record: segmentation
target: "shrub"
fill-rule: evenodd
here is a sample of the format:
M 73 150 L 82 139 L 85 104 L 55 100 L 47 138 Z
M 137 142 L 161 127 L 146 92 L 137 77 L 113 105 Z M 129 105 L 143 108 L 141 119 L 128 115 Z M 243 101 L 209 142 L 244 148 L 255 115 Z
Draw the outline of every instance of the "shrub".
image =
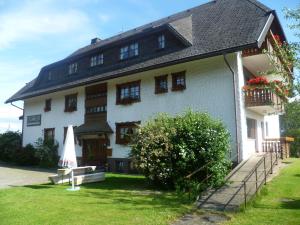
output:
M 39 161 L 39 166 L 44 167 L 56 167 L 59 159 L 58 154 L 58 144 L 56 141 L 50 140 L 45 140 L 45 141 L 41 138 L 39 138 L 35 143 L 35 156 Z
M 295 139 L 293 143 L 292 141 L 290 144 L 290 156 L 292 157 L 299 158 L 300 156 L 300 129 L 291 129 L 287 131 L 285 135 L 291 137 L 293 137 Z
M 166 114 L 160 114 L 142 126 L 133 138 L 131 156 L 135 165 L 147 178 L 150 182 L 164 187 L 173 188 L 175 187 L 182 191 L 191 187 L 200 189 L 204 187 L 201 183 L 206 176 L 211 176 L 208 181 L 208 185 L 215 186 L 221 184 L 230 167 L 230 161 L 228 156 L 230 149 L 230 142 L 229 144 L 230 135 L 221 122 L 213 119 L 206 113 L 188 111 L 182 115 L 171 117 Z M 207 170 L 199 172 L 187 182 L 186 176 L 190 174 L 210 162 L 211 162 Z
M 36 157 L 35 152 L 36 151 L 33 145 L 29 144 L 22 148 L 16 152 L 16 162 L 18 165 L 25 166 L 35 166 L 39 164 L 39 159 Z
M 20 150 L 22 141 L 21 134 L 20 132 L 16 132 L 8 131 L 8 132 L 1 134 L 0 135 L 0 160 L 11 162 L 14 162 L 16 158 L 16 152 Z

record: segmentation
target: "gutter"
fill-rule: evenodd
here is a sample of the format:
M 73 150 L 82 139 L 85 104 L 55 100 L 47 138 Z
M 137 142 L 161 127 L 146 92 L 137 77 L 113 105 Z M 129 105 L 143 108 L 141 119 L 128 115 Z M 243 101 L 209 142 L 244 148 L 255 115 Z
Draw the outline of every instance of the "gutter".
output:
M 232 78 L 233 84 L 233 88 L 234 106 L 234 115 L 236 123 L 236 127 L 235 131 L 237 146 L 236 145 L 237 151 L 237 163 L 239 164 L 241 160 L 240 153 L 240 145 L 241 141 L 240 139 L 238 126 L 239 122 L 238 117 L 237 98 L 236 87 L 237 80 L 236 79 L 235 73 L 229 62 L 227 58 L 227 54 L 225 53 L 223 53 L 223 57 L 226 64 L 230 71 L 231 71 L 233 79 Z M 232 156 L 232 152 L 230 152 L 230 159 Z
M 22 110 L 22 118 L 23 116 L 22 123 L 22 133 L 21 142 L 21 146 L 23 146 L 23 141 L 24 127 L 24 119 L 25 121 L 24 114 L 24 109 L 14 104 L 12 103 L 14 102 L 9 103 L 14 107 L 20 110 Z

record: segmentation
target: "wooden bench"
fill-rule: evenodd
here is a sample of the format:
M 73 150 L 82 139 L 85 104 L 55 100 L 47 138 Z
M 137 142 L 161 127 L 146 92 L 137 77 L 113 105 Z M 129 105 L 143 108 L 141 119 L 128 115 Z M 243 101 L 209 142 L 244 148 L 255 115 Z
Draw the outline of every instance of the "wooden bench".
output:
M 61 184 L 71 182 L 71 169 L 65 168 L 67 169 L 58 169 L 57 171 L 57 175 L 55 175 L 49 176 L 49 180 L 54 184 Z M 85 175 L 93 172 L 96 170 L 96 166 L 87 166 L 83 167 L 80 167 L 73 169 L 74 173 L 74 177 L 76 176 Z
M 105 174 L 104 172 L 100 172 L 100 173 L 87 174 L 83 175 L 74 176 L 74 181 L 75 185 L 80 185 L 86 183 L 91 183 L 95 182 L 104 181 L 105 179 Z

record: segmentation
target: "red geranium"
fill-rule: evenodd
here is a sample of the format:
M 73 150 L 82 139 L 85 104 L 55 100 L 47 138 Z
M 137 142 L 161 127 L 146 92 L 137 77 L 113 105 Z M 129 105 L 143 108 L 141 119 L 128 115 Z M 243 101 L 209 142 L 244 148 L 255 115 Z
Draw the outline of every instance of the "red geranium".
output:
M 281 46 L 282 44 L 281 37 L 278 35 L 274 35 L 274 39 L 276 40 L 277 44 Z
M 269 84 L 268 80 L 266 78 L 262 77 L 258 77 L 256 78 L 250 79 L 247 83 L 250 85 L 265 85 Z

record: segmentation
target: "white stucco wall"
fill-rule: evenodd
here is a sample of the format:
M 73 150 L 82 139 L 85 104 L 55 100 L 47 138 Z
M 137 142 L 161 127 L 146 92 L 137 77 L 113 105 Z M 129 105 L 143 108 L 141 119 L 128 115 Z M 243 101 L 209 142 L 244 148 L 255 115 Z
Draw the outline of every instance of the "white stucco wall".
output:
M 279 138 L 280 136 L 280 127 L 279 116 L 277 115 L 272 115 L 270 116 L 266 116 L 265 119 L 265 124 L 267 123 L 268 125 L 268 132 L 265 132 L 266 136 L 266 138 Z M 267 126 L 265 125 L 265 129 L 267 129 Z
M 67 127 L 69 125 L 78 126 L 84 123 L 84 104 L 85 98 L 84 87 L 80 87 L 64 91 L 55 93 L 25 100 L 24 105 L 24 118 L 23 145 L 25 146 L 26 144 L 33 143 L 39 138 L 44 136 L 43 132 L 45 128 L 55 128 L 55 138 L 59 144 L 59 154 L 61 153 L 63 146 L 64 131 L 64 127 Z M 65 95 L 71 94 L 78 93 L 77 104 L 77 111 L 70 113 L 64 112 L 65 106 Z M 37 115 L 41 113 L 41 126 L 27 126 L 27 116 Z M 48 97 L 52 99 L 51 112 L 44 112 L 45 102 Z M 82 155 L 81 147 L 78 145 L 76 145 L 76 152 L 79 157 Z
M 235 124 L 232 74 L 224 62 L 222 56 L 196 61 L 156 70 L 141 73 L 127 77 L 115 79 L 108 82 L 108 104 L 107 108 L 108 112 L 108 122 L 115 132 L 115 122 L 145 121 L 159 112 L 165 112 L 173 115 L 182 112 L 190 107 L 194 110 L 210 113 L 214 117 L 222 120 L 231 133 L 233 142 L 235 142 Z M 116 84 L 119 84 L 137 80 L 141 80 L 141 102 L 130 105 L 116 105 Z M 186 70 L 186 90 L 172 93 L 171 88 L 172 88 L 171 73 L 183 71 Z M 154 76 L 169 74 L 168 79 L 169 92 L 164 94 L 155 95 L 155 88 L 155 83 Z M 113 158 L 122 158 L 128 156 L 130 149 L 121 145 L 115 144 L 115 135 L 111 135 L 110 138 L 113 151 Z M 232 56 L 230 61 L 235 61 Z
M 139 121 L 144 122 L 159 112 L 165 112 L 171 114 L 175 114 L 180 113 L 189 108 L 200 111 L 209 113 L 215 118 L 222 120 L 230 132 L 231 136 L 233 150 L 236 150 L 236 124 L 234 108 L 233 87 L 233 79 L 232 74 L 225 63 L 223 57 L 220 56 L 207 59 L 200 60 L 136 74 L 121 78 L 114 79 L 108 81 L 107 110 L 107 116 L 108 122 L 115 132 L 115 122 L 122 122 Z M 85 87 L 80 87 L 72 89 L 38 97 L 29 99 L 25 101 L 25 110 L 24 145 L 35 142 L 37 138 L 42 137 L 44 128 L 55 128 L 55 139 L 60 143 L 59 154 L 63 146 L 63 128 L 70 124 L 78 126 L 84 123 L 84 113 Z M 141 80 L 141 102 L 136 103 L 129 105 L 116 105 L 116 84 L 119 84 L 136 80 Z M 186 91 L 171 92 L 172 84 L 172 80 L 171 73 L 183 71 L 186 70 Z M 169 93 L 155 95 L 155 76 L 163 75 L 169 73 L 168 80 Z M 115 144 L 115 133 L 109 136 L 113 153 L 113 158 L 127 158 L 130 151 L 128 147 Z M 64 113 L 65 95 L 78 93 L 78 100 L 77 111 L 72 113 Z M 26 126 L 27 116 L 42 114 L 42 122 L 41 126 L 31 127 Z M 45 99 L 52 98 L 52 111 L 44 113 Z M 232 54 L 227 56 L 231 64 L 235 69 L 238 67 L 236 54 Z M 81 147 L 77 145 L 76 150 L 79 157 L 82 155 Z M 236 151 L 231 154 L 236 156 Z

